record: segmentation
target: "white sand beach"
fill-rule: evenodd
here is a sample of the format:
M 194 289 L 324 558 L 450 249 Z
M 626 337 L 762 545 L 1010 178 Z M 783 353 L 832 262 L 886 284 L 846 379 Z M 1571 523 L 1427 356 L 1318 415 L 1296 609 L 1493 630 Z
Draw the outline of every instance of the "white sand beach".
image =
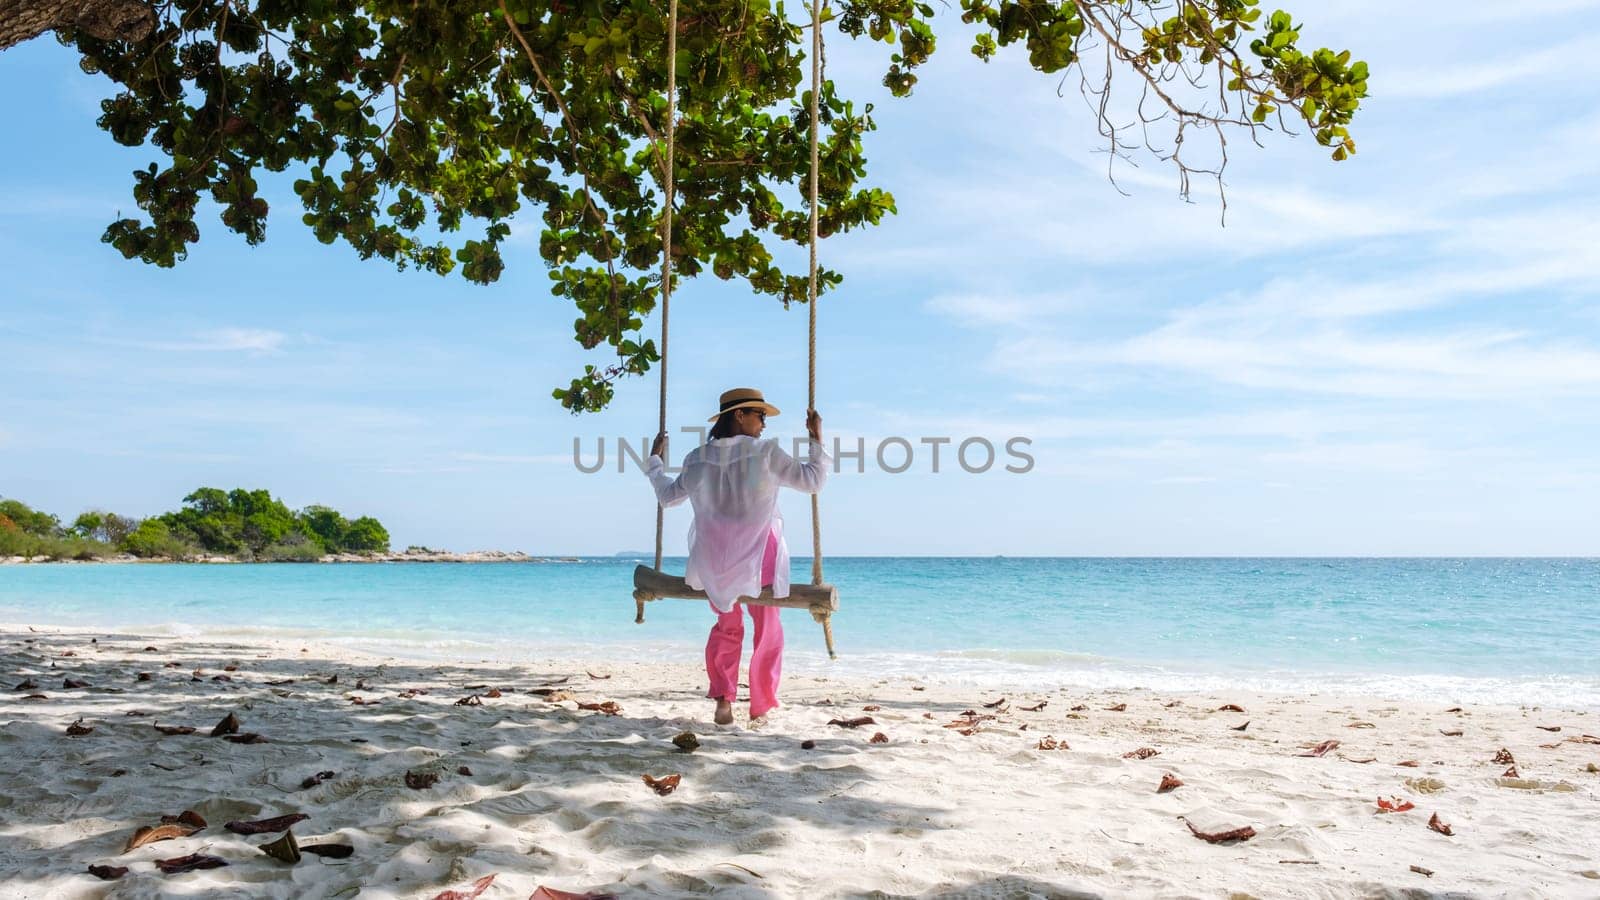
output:
M 0 630 L 5 682 L 0 697 L 0 896 L 46 898 L 200 896 L 429 898 L 494 874 L 483 898 L 527 898 L 539 888 L 631 896 L 824 897 L 1600 897 L 1600 715 L 1579 711 L 1405 703 L 1350 697 L 1058 690 L 1020 692 L 998 683 L 983 691 L 926 681 L 790 676 L 772 720 L 762 729 L 712 727 L 699 665 L 620 664 L 600 658 L 536 659 L 526 665 L 426 663 L 365 655 L 316 642 L 226 642 L 9 625 Z M 347 844 L 348 859 L 309 855 L 290 865 L 259 851 L 279 834 L 236 835 L 225 824 L 292 814 L 307 816 L 292 829 L 299 844 Z M 197 832 L 123 851 L 137 830 L 190 810 L 207 823 Z M 165 875 L 154 862 L 198 853 L 221 858 L 227 866 Z M 262 742 L 232 743 L 210 732 L 229 714 Z M 1208 832 L 1252 828 L 1252 838 L 1211 844 L 1189 827 Z M 676 791 L 659 796 L 641 776 L 682 775 Z M 99 880 L 89 866 L 127 867 L 120 880 Z M 1405 812 L 1380 812 L 1379 797 L 1415 804 Z M 672 741 L 689 730 L 700 747 L 683 753 Z M 192 726 L 194 734 L 164 734 L 154 726 Z M 1166 774 L 1183 786 L 1157 793 Z M 1452 835 L 1429 829 L 1435 814 Z M 854 728 L 829 722 L 871 717 Z

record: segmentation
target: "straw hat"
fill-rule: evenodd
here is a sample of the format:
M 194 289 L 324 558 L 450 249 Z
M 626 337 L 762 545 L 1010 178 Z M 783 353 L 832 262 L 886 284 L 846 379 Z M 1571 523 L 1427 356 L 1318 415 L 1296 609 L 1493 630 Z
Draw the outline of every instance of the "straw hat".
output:
M 762 410 L 769 416 L 776 416 L 780 412 L 778 408 L 766 402 L 762 394 L 759 390 L 751 388 L 737 388 L 722 393 L 720 397 L 719 412 L 708 419 L 709 422 L 716 422 L 723 413 L 742 408 L 757 408 Z

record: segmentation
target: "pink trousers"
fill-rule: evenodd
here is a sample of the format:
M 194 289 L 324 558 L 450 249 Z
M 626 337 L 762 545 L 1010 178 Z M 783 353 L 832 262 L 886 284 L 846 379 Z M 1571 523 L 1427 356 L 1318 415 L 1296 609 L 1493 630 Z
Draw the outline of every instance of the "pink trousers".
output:
M 749 673 L 750 717 L 759 717 L 778 705 L 777 694 L 781 675 L 783 636 L 778 607 L 736 605 L 730 613 L 717 613 L 717 621 L 711 628 L 705 651 L 706 667 L 710 683 L 708 698 L 736 700 L 745 626 L 740 609 L 746 608 L 754 624 L 754 644 Z M 770 584 L 774 574 L 777 548 L 777 535 L 770 533 L 762 562 L 761 584 Z

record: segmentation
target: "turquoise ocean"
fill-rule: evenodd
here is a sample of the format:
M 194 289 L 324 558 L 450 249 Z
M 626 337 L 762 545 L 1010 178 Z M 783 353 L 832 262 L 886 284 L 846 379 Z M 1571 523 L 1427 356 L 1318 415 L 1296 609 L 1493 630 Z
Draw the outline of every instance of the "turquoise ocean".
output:
M 842 609 L 833 619 L 840 660 L 828 662 L 819 629 L 804 610 L 784 611 L 788 670 L 819 674 L 903 676 L 958 682 L 1057 686 L 1286 690 L 1600 709 L 1600 559 L 1329 559 L 842 558 L 828 561 L 826 577 L 840 589 Z M 563 562 L 459 564 L 233 565 L 96 564 L 0 566 L 0 621 L 210 638 L 311 637 L 406 657 L 532 663 L 555 657 L 697 662 L 712 615 L 705 604 L 671 599 L 648 605 L 646 624 L 635 625 L 630 573 L 640 559 L 597 558 Z M 810 559 L 796 558 L 793 579 L 810 580 Z M 681 558 L 663 567 L 682 572 Z

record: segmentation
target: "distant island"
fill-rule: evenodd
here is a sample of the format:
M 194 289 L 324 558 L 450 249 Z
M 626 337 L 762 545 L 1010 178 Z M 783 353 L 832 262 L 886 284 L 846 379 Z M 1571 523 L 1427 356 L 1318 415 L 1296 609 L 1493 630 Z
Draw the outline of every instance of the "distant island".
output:
M 29 561 L 94 561 L 114 558 L 183 561 L 230 562 L 302 562 L 372 560 L 391 556 L 389 533 L 377 519 L 365 515 L 352 519 L 329 507 L 313 504 L 295 512 L 265 490 L 201 488 L 184 497 L 180 509 L 141 519 L 100 510 L 86 511 L 67 526 L 55 515 L 34 509 L 17 499 L 0 499 L 0 557 Z M 414 547 L 425 556 L 436 552 Z
M 352 519 L 329 507 L 314 504 L 295 512 L 265 490 L 202 488 L 184 497 L 180 510 L 140 519 L 95 509 L 81 514 L 68 526 L 59 517 L 33 508 L 19 500 L 0 498 L 0 564 L 45 562 L 330 563 L 496 563 L 500 562 L 575 563 L 583 560 L 574 556 L 533 556 L 521 551 L 483 550 L 459 552 L 412 545 L 403 550 L 391 550 L 388 530 L 376 519 L 365 515 Z

